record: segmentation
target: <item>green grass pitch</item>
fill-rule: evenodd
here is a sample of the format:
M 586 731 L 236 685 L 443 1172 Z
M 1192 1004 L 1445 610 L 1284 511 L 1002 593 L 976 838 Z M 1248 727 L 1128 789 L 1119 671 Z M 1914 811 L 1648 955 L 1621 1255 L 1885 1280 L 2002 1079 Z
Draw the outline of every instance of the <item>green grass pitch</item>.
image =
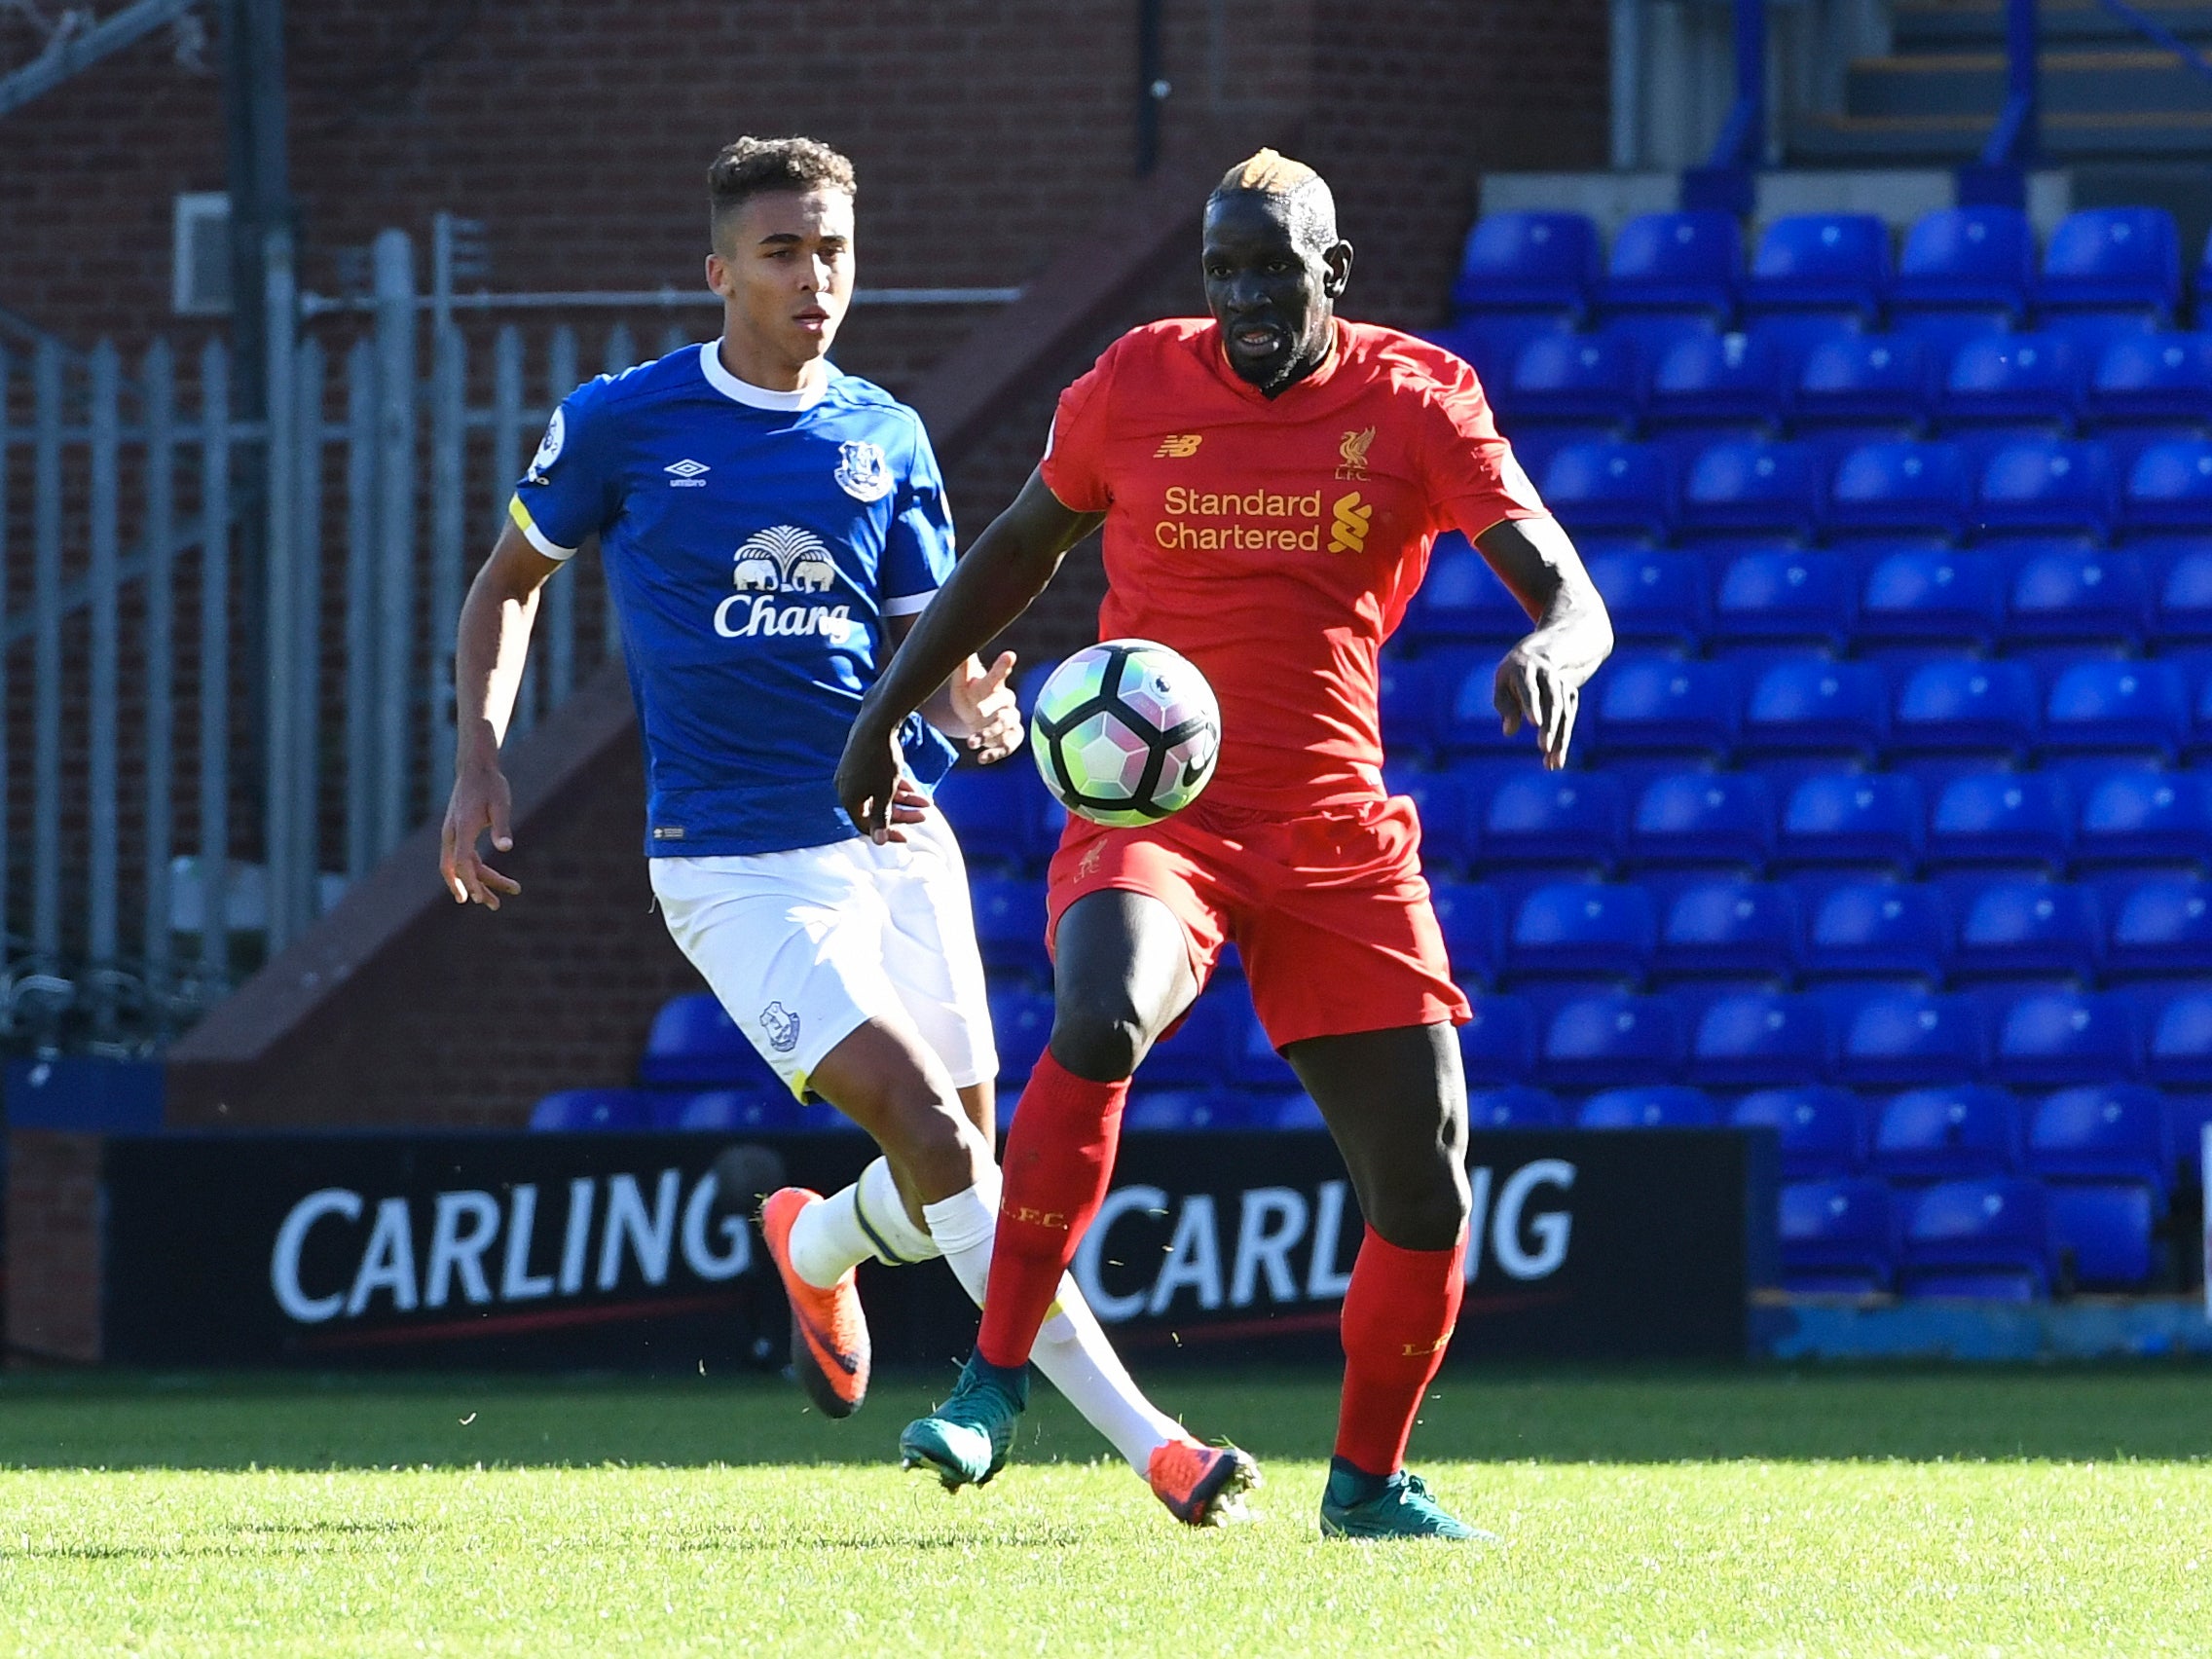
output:
M 862 1416 L 837 1425 L 806 1413 L 795 1391 L 767 1380 L 571 1381 L 14 1376 L 0 1382 L 0 1654 L 1550 1654 L 1836 1655 L 2203 1654 L 2212 1641 L 2212 1376 L 2197 1368 L 2091 1372 L 1456 1373 L 1440 1382 L 1416 1443 L 1416 1463 L 1457 1513 L 1503 1535 L 1501 1547 L 1355 1546 L 1319 1541 L 1312 1523 L 1334 1403 L 1334 1379 L 1312 1371 L 1242 1378 L 1162 1371 L 1155 1392 L 1202 1433 L 1228 1433 L 1262 1456 L 1268 1478 L 1255 1526 L 1199 1535 L 1179 1530 L 1055 1398 L 1039 1398 L 1013 1467 L 988 1490 L 951 1496 L 887 1463 L 899 1428 L 946 1379 L 883 1379 Z

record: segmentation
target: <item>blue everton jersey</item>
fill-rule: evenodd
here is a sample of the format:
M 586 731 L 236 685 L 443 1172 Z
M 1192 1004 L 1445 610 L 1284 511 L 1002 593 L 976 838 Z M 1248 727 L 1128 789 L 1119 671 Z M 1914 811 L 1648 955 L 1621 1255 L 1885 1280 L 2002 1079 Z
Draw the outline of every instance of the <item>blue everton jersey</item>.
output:
M 833 770 L 860 702 L 890 653 L 886 618 L 919 611 L 952 570 L 954 539 L 940 476 L 919 418 L 873 384 L 832 370 L 825 387 L 791 394 L 764 390 L 730 376 L 713 342 L 581 387 L 562 403 L 513 501 L 512 518 L 541 554 L 563 559 L 597 533 L 643 731 L 648 783 L 647 854 L 665 856 L 756 854 L 823 844 L 856 834 L 832 789 Z M 915 719 L 903 733 L 907 767 L 926 790 L 951 766 L 953 746 Z

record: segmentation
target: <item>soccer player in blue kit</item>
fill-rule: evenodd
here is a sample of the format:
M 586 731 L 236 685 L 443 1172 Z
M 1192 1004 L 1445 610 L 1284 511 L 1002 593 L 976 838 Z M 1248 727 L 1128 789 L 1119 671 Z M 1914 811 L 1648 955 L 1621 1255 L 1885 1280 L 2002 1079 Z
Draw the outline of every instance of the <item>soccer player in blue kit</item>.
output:
M 579 387 L 558 409 L 463 607 L 456 647 L 458 771 L 444 826 L 442 871 L 455 900 L 498 908 L 520 885 L 486 862 L 479 838 L 510 848 L 509 796 L 498 755 L 519 685 L 539 589 L 588 537 L 598 536 L 645 743 L 650 883 L 674 938 L 745 1035 L 797 1096 L 827 1098 L 874 1137 L 884 1156 L 833 1197 L 789 1187 L 767 1197 L 760 1224 L 793 1311 L 793 1364 L 818 1407 L 843 1418 L 866 1397 L 870 1351 L 853 1270 L 866 1256 L 897 1266 L 942 1255 L 980 1304 L 998 1209 L 993 1045 L 960 849 L 927 795 L 964 744 L 983 761 L 1010 754 L 1022 740 L 1006 653 L 987 670 L 971 655 L 903 730 L 903 773 L 887 844 L 860 835 L 837 800 L 832 774 L 860 699 L 953 567 L 953 534 L 938 465 L 916 413 L 826 360 L 854 283 L 854 179 L 848 160 L 812 139 L 746 140 L 727 147 L 711 166 L 709 285 L 724 302 L 721 338 Z M 1198 1526 L 1235 1518 L 1257 1470 L 1242 1452 L 1202 1446 L 1139 1393 L 1069 1279 L 1033 1356 L 1044 1373 L 1126 1458 L 1178 1519 Z

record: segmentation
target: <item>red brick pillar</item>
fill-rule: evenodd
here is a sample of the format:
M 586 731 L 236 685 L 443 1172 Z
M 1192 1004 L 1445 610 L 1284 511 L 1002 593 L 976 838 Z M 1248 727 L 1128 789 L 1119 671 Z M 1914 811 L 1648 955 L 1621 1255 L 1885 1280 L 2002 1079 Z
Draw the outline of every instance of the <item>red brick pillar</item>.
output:
M 89 1363 L 102 1358 L 102 1272 L 100 1232 L 102 1139 L 96 1135 L 18 1128 L 11 1133 L 8 1180 L 5 1334 L 10 1354 Z

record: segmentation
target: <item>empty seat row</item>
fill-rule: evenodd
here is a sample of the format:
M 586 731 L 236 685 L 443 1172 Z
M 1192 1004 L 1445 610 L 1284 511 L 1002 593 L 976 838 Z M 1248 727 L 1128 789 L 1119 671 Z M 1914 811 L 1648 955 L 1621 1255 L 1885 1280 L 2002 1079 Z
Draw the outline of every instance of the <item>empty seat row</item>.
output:
M 2075 982 L 2166 980 L 2212 972 L 2212 885 L 2193 879 L 2152 878 L 2114 883 L 2106 893 L 2089 884 L 2000 877 L 1919 884 L 1821 877 L 1795 883 L 1706 878 L 1637 883 L 1543 882 L 1506 901 L 1496 887 L 1432 880 L 1433 899 L 1457 979 L 1468 985 L 1565 979 L 1671 983 L 1712 979 L 1775 982 L 1877 979 L 1985 984 L 2027 979 Z
M 2133 457 L 2122 479 L 2102 441 L 2028 435 L 2009 437 L 1978 460 L 1966 447 L 1947 441 L 1885 440 L 1859 445 L 1836 457 L 1818 445 L 1725 437 L 1681 460 L 1666 445 L 1601 440 L 1569 444 L 1553 455 L 1540 473 L 1547 506 L 1574 535 L 1601 540 L 1742 537 L 1792 541 L 1816 538 L 1936 545 L 1965 540 L 2212 535 L 2212 441 L 2178 439 L 2152 444 Z
M 2015 762 L 2031 757 L 2143 756 L 2168 763 L 2212 742 L 2212 673 L 2190 684 L 2194 662 L 2077 656 L 2056 663 L 2046 689 L 2028 663 L 1949 658 L 1931 662 L 1842 661 L 1802 654 L 1742 663 L 1630 652 L 1618 653 L 1584 690 L 1575 735 L 1585 754 L 1599 757 L 1692 756 L 1705 763 L 1772 757 L 1840 756 L 1858 762 L 1930 755 L 1979 755 Z M 1445 652 L 1385 662 L 1380 690 L 1383 739 L 1389 753 L 1407 762 L 1419 756 L 1510 758 L 1522 753 L 1502 732 L 1491 700 L 1496 661 L 1489 652 Z M 1577 790 L 1579 778 L 1555 785 Z

